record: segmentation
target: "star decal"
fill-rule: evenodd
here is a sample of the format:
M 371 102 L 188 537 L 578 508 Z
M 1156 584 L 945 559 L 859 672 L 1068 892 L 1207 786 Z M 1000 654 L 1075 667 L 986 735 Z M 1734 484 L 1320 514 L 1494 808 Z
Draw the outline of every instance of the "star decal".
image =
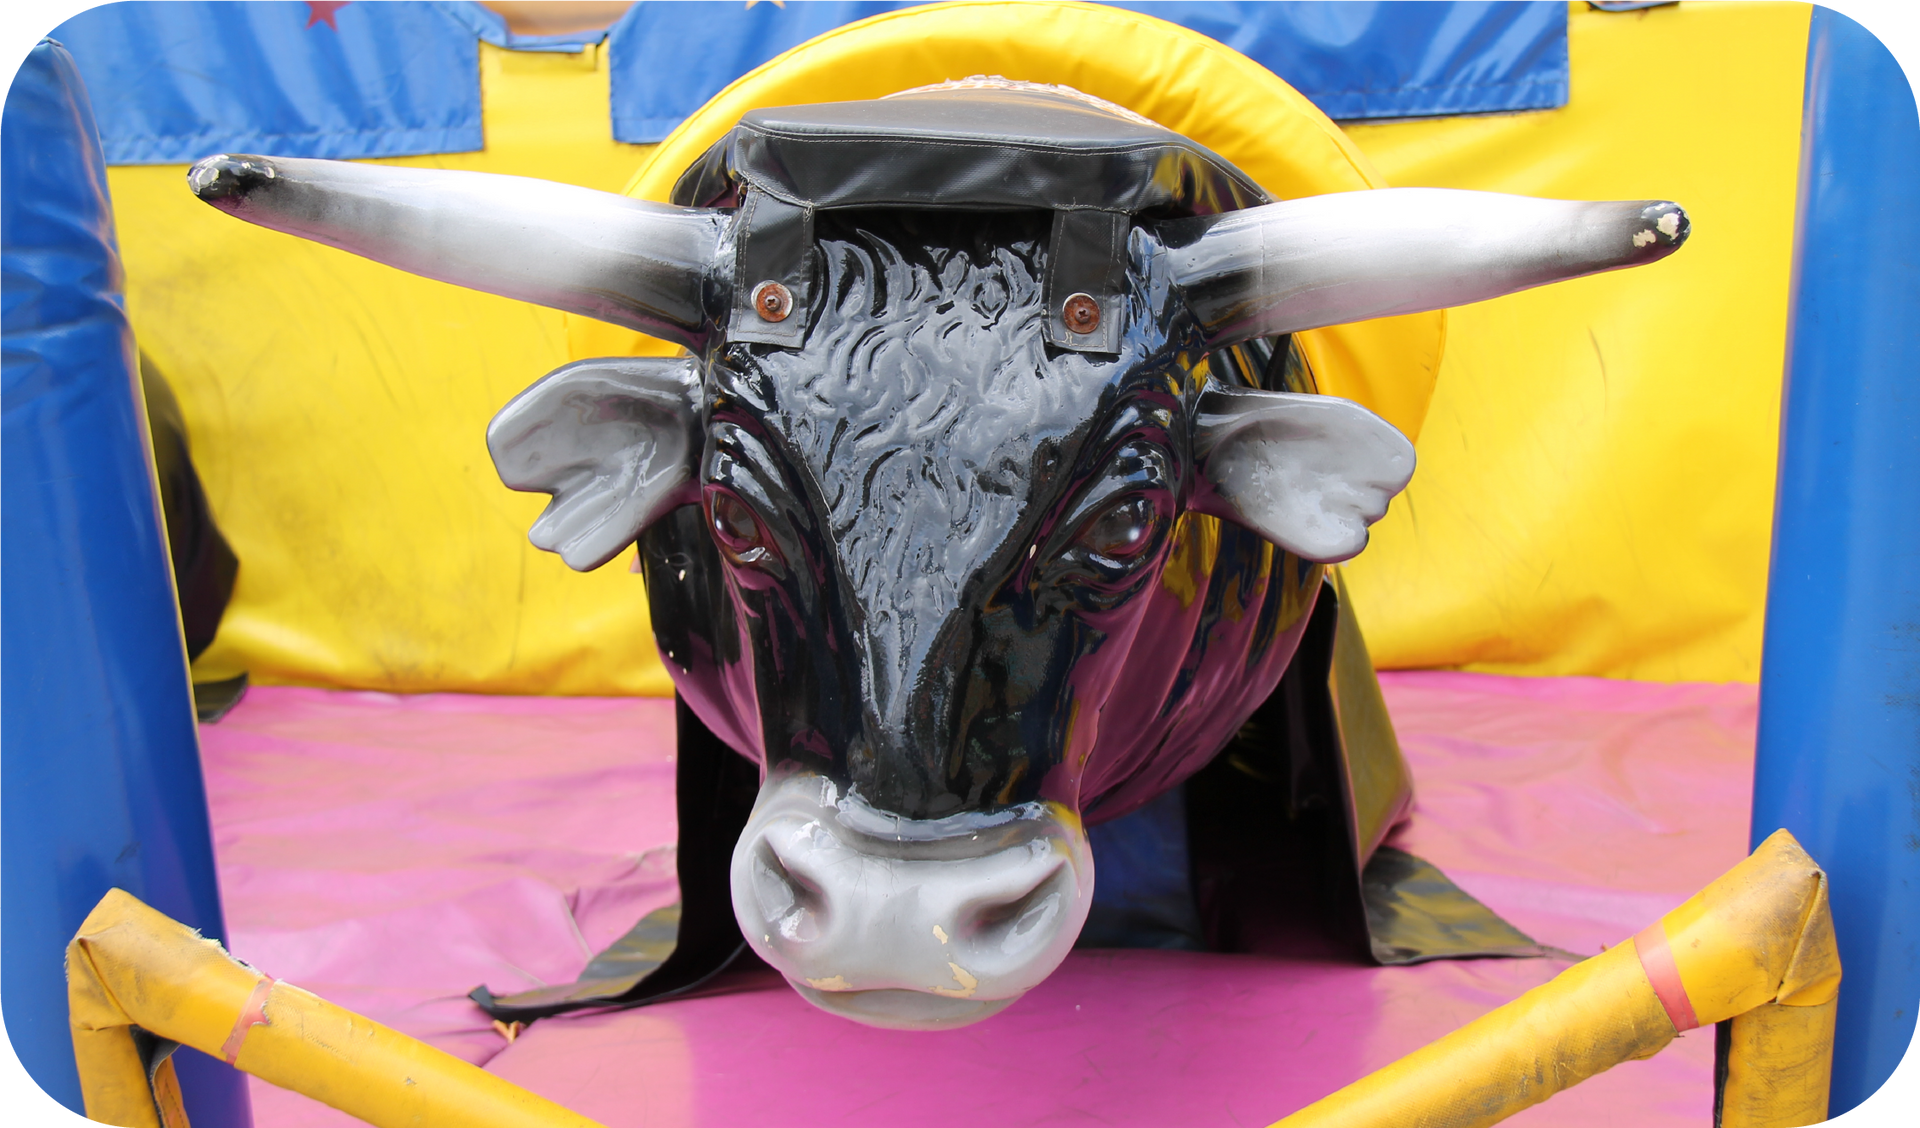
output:
M 337 11 L 346 6 L 349 0 L 306 0 L 310 12 L 306 27 L 311 28 L 317 23 L 323 23 L 332 30 L 338 31 L 335 21 Z

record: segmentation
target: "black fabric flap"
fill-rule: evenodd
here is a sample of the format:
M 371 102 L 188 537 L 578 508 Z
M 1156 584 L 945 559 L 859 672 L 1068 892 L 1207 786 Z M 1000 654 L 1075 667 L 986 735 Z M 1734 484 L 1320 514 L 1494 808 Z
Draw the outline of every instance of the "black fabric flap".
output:
M 862 101 L 755 109 L 680 178 L 672 202 L 696 206 L 729 206 L 743 185 L 814 207 L 900 206 L 911 207 L 1093 209 L 1165 217 L 1213 214 L 1269 202 L 1268 195 L 1224 159 L 1184 137 L 1146 121 L 1132 119 L 1070 95 L 1029 89 L 954 88 Z
M 1216 154 L 1139 116 L 1063 89 L 981 80 L 975 83 L 876 99 L 752 110 L 677 181 L 671 201 L 679 205 L 738 209 L 733 303 L 727 339 L 797 348 L 814 313 L 812 217 L 820 209 L 891 208 L 976 210 L 1043 209 L 1055 212 L 1046 278 L 1047 340 L 1054 346 L 1081 352 L 1117 353 L 1124 332 L 1127 240 L 1134 216 L 1155 220 L 1215 214 L 1271 202 L 1265 191 Z M 769 283 L 786 287 L 792 312 L 775 321 L 756 305 L 756 296 Z M 1087 327 L 1086 300 L 1098 308 L 1097 322 Z M 1073 325 L 1067 305 L 1083 294 Z

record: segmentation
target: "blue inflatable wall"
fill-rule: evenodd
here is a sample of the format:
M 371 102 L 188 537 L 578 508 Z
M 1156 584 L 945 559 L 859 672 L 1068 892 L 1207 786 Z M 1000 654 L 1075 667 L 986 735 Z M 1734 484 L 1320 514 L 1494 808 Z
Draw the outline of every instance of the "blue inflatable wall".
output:
M 1753 833 L 1755 844 L 1779 827 L 1789 828 L 1827 872 L 1843 968 L 1830 1110 L 1835 1116 L 1865 1100 L 1891 1075 L 1913 1036 L 1920 995 L 1920 210 L 1920 124 L 1911 87 L 1887 48 L 1855 22 L 1824 8 L 1814 9 L 1809 42 L 1794 286 L 1762 680 Z
M 0 129 L 0 332 L 3 336 L 0 406 L 0 805 L 0 989 L 7 1035 L 30 1075 L 75 1112 L 83 1108 L 67 1025 L 64 948 L 89 911 L 115 885 L 215 939 L 224 934 L 186 658 L 154 479 L 101 151 L 85 89 L 66 50 L 44 40 L 26 60 L 7 97 Z M 240 1128 L 251 1123 L 244 1078 L 226 1065 L 184 1048 L 175 1056 L 191 1122 L 198 1128 Z

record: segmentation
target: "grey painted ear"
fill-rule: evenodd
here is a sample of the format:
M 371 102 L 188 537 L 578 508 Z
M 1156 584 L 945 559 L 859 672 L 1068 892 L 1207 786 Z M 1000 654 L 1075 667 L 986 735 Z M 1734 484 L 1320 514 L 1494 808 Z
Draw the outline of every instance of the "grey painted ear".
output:
M 696 361 L 682 358 L 610 358 L 578 362 L 560 368 L 514 398 L 493 419 L 487 433 L 488 447 L 503 482 L 513 489 L 552 494 L 552 501 L 531 528 L 529 539 L 537 548 L 558 553 L 571 568 L 585 572 L 606 563 L 635 540 L 645 527 L 671 509 L 694 499 L 694 471 L 701 447 L 702 386 Z
M 1415 465 L 1414 447 L 1394 426 L 1354 402 L 1336 397 L 1215 387 L 1203 394 L 1193 426 L 1193 445 L 1201 480 L 1190 508 L 1233 521 L 1305 559 L 1332 564 L 1353 557 L 1367 545 L 1368 526 L 1384 516 L 1391 498 L 1407 485 Z

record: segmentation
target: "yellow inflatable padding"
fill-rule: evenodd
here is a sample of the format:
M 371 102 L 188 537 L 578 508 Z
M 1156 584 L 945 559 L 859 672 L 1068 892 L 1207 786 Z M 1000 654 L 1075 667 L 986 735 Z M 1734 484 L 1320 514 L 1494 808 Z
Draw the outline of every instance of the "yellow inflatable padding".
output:
M 1456 187 L 1566 198 L 1679 200 L 1689 211 L 1694 233 L 1680 253 L 1649 267 L 1580 279 L 1450 311 L 1448 348 L 1418 448 L 1419 470 L 1346 574 L 1376 662 L 1387 668 L 1451 667 L 1532 675 L 1582 674 L 1670 681 L 1757 681 L 1769 555 L 1809 6 L 1798 4 L 1693 3 L 1613 14 L 1576 3 L 1570 9 L 1571 102 L 1551 112 L 1354 125 L 1347 130 L 1396 186 Z
M 183 165 L 109 169 L 135 335 L 176 390 L 214 513 L 241 561 L 237 589 L 214 646 L 194 666 L 200 680 L 247 670 L 256 681 L 403 691 L 455 690 L 539 694 L 667 694 L 672 689 L 653 644 L 641 579 L 614 566 L 584 576 L 528 544 L 525 533 L 548 499 L 505 489 L 484 446 L 487 422 L 514 394 L 568 360 L 560 313 L 416 277 L 318 244 L 237 221 L 197 201 L 186 188 Z M 486 151 L 371 162 L 543 177 L 617 193 L 648 150 L 612 140 L 604 45 L 577 54 L 509 51 L 480 45 Z
M 665 203 L 678 177 L 752 108 L 869 99 L 916 87 L 980 74 L 1068 86 L 1126 107 L 1217 152 L 1278 198 L 1291 198 L 1386 186 L 1363 153 L 1309 101 L 1267 69 L 1213 39 L 1149 16 L 1094 4 L 965 0 L 884 14 L 815 37 L 733 82 L 664 140 L 628 185 L 627 194 Z M 1335 327 L 1300 335 L 1322 391 L 1356 399 L 1417 439 L 1445 338 L 1445 313 L 1429 313 Z M 632 332 L 579 317 L 568 318 L 572 357 L 670 354 L 673 349 Z

